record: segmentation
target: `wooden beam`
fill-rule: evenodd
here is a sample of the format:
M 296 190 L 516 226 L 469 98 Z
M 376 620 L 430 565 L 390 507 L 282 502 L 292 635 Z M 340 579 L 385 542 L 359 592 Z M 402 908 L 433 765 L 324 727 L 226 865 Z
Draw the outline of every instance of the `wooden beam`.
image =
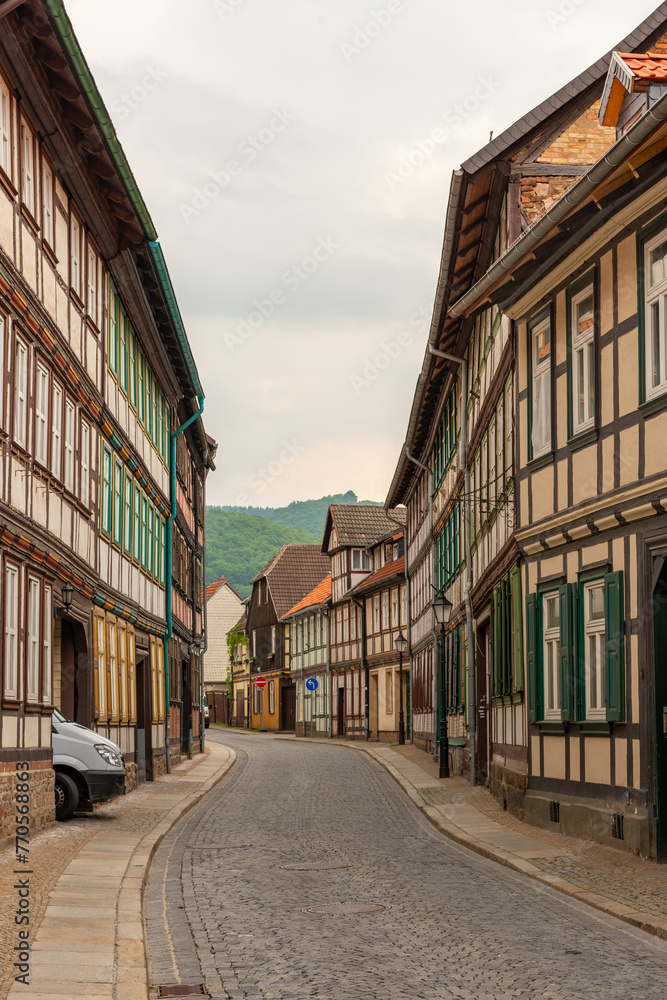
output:
M 584 174 L 592 165 L 541 163 L 531 162 L 512 165 L 511 171 L 513 176 L 578 176 Z

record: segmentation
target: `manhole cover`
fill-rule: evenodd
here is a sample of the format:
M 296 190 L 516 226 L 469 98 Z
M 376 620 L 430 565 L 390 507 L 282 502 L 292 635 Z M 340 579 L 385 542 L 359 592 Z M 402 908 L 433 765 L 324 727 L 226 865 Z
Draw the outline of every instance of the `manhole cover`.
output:
M 242 843 L 238 844 L 232 843 L 215 843 L 211 844 L 187 844 L 188 849 L 203 851 L 210 850 L 228 850 L 249 848 L 253 846 L 251 843 Z
M 158 998 L 181 998 L 195 996 L 208 996 L 204 988 L 204 984 L 186 985 L 160 985 L 157 987 L 158 991 Z
M 278 866 L 282 869 L 293 871 L 313 871 L 328 870 L 345 869 L 351 867 L 351 863 L 314 863 L 297 863 Z
M 387 909 L 388 907 L 376 904 L 367 904 L 343 903 L 341 904 L 332 904 L 321 906 L 314 906 L 303 908 L 301 912 L 313 913 L 323 915 L 343 915 L 364 914 L 382 911 Z

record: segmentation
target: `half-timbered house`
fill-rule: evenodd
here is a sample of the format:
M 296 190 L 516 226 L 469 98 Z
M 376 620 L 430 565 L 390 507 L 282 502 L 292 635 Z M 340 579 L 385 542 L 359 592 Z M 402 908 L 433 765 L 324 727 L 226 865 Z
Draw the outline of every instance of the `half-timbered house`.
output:
M 230 652 L 230 660 L 232 683 L 232 693 L 231 724 L 241 728 L 251 728 L 251 693 L 250 670 L 247 635 L 246 630 L 247 619 L 246 612 L 247 600 L 243 602 L 244 607 L 242 616 L 228 634 L 228 645 Z
M 528 785 L 524 800 L 525 816 L 538 824 L 614 844 L 660 859 L 667 857 L 667 689 L 664 666 L 667 643 L 667 526 L 665 494 L 667 479 L 667 310 L 667 159 L 667 41 L 665 37 L 643 53 L 613 53 L 600 107 L 601 125 L 616 129 L 617 141 L 485 275 L 467 297 L 466 310 L 490 298 L 514 323 L 517 364 L 516 430 L 519 457 L 517 542 L 523 556 L 522 584 L 525 595 L 529 732 Z
M 61 3 L 35 2 L 5 13 L 0 20 L 0 183 L 0 534 L 3 550 L 0 568 L 0 615 L 2 623 L 2 709 L 0 713 L 0 771 L 5 782 L 17 759 L 31 763 L 36 827 L 53 816 L 50 719 L 54 704 L 69 718 L 96 729 L 119 744 L 126 758 L 128 785 L 165 769 L 168 722 L 164 644 L 171 631 L 169 561 L 172 518 L 170 446 L 182 424 L 192 416 L 191 441 L 198 468 L 206 468 L 208 453 L 199 417 L 203 395 L 156 233 Z
M 327 553 L 331 561 L 330 664 L 332 675 L 332 734 L 352 738 L 368 738 L 370 730 L 369 674 L 363 639 L 366 628 L 364 618 L 366 611 L 365 602 L 354 594 L 355 588 L 372 573 L 371 549 L 381 539 L 389 536 L 404 526 L 404 512 L 398 511 L 388 514 L 378 506 L 333 504 L 328 509 L 321 551 Z
M 286 657 L 285 625 L 283 621 L 288 612 L 329 573 L 329 559 L 316 545 L 292 544 L 284 545 L 252 581 L 252 592 L 248 603 L 246 632 L 248 640 L 252 695 L 251 714 L 252 726 L 264 729 L 295 731 L 296 688 Z M 266 678 L 266 686 L 261 690 L 255 683 L 258 676 Z
M 329 667 L 329 617 L 331 590 L 331 576 L 330 574 L 285 615 L 285 636 L 288 666 L 296 688 L 296 736 L 328 736 L 330 732 L 331 678 Z

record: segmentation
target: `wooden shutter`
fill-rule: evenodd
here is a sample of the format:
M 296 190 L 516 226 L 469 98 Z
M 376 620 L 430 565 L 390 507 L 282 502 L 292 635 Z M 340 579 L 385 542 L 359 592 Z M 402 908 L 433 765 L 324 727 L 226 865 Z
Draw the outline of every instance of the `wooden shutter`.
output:
M 136 724 L 136 664 L 135 641 L 135 632 L 133 626 L 127 625 L 127 677 L 129 724 Z
M 514 678 L 514 690 L 521 693 L 524 689 L 524 660 L 523 637 L 522 594 L 520 566 L 516 565 L 510 571 L 510 581 L 512 608 L 513 654 Z
M 560 621 L 560 649 L 559 656 L 561 679 L 561 720 L 566 721 L 573 721 L 576 715 L 575 706 L 575 685 L 577 656 L 578 584 L 564 584 L 559 587 Z
M 526 652 L 528 697 L 528 716 L 530 721 L 534 722 L 542 718 L 541 680 L 541 645 L 540 610 L 538 594 L 527 595 L 526 604 L 526 632 L 527 648 Z
M 625 716 L 625 683 L 624 652 L 625 634 L 624 611 L 623 572 L 607 573 L 604 578 L 605 598 L 605 639 L 606 673 L 605 679 L 606 689 L 606 721 L 622 721 Z

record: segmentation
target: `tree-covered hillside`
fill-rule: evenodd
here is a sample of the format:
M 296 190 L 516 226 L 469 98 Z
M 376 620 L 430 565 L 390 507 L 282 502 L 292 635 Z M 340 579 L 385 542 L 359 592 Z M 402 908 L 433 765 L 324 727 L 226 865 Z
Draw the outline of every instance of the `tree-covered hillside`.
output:
M 224 575 L 243 598 L 250 595 L 249 581 L 258 573 L 282 545 L 292 543 L 321 543 L 321 537 L 263 518 L 217 508 L 208 508 L 206 515 L 206 537 L 207 553 L 206 584 L 210 583 Z
M 349 504 L 382 505 L 374 501 L 358 501 L 356 494 L 352 490 L 344 494 L 332 495 L 315 500 L 301 501 L 296 501 L 283 508 L 242 507 L 225 506 L 213 509 L 262 517 L 280 524 L 308 532 L 316 536 L 320 540 L 323 534 L 327 511 L 330 504 Z

